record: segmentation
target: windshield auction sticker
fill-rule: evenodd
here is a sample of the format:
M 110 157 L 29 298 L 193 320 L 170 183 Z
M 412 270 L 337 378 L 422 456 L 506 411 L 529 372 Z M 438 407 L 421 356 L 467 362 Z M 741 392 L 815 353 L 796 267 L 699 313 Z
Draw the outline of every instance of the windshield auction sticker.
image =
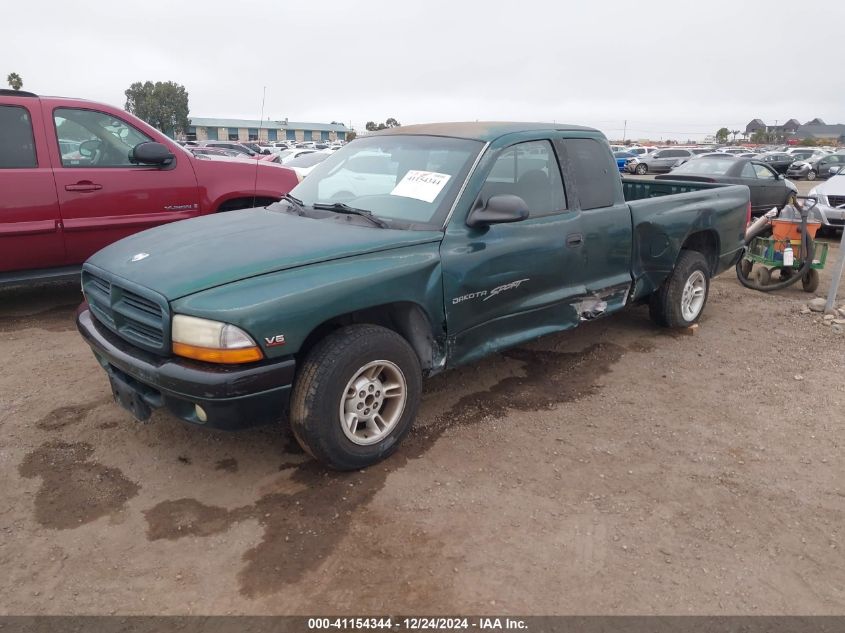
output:
M 389 194 L 399 196 L 417 199 L 428 203 L 432 203 L 445 186 L 451 177 L 450 175 L 433 172 L 418 170 L 409 170 L 402 179 Z

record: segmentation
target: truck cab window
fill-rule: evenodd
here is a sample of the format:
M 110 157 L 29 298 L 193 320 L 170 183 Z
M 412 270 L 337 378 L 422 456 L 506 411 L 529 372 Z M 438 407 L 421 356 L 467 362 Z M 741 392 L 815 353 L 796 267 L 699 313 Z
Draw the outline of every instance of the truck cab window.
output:
M 545 140 L 521 143 L 502 150 L 495 162 L 481 190 L 481 198 L 485 203 L 491 196 L 506 194 L 519 196 L 527 203 L 531 217 L 535 217 L 552 214 L 566 209 L 566 201 L 559 166 L 550 142 Z
M 22 106 L 7 106 L 0 106 L 0 169 L 31 168 L 37 167 L 35 147 L 31 120 L 28 111 Z
M 61 153 L 61 159 L 63 167 L 127 167 L 134 166 L 128 159 L 129 151 L 138 144 L 152 140 L 133 127 L 109 114 L 92 110 L 64 108 L 59 108 L 54 111 L 54 119 L 57 138 Z
M 565 139 L 564 143 L 569 163 L 575 175 L 582 210 L 587 210 L 612 206 L 615 201 L 615 192 L 618 188 L 619 176 L 615 161 L 612 156 L 606 143 L 602 144 L 593 139 Z

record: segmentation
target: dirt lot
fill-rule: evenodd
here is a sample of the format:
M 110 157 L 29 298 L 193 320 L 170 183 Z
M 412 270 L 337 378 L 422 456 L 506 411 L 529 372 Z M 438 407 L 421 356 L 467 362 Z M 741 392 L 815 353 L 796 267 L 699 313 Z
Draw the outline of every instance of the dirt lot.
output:
M 111 401 L 107 380 L 71 323 L 79 292 L 75 284 L 0 292 L 0 478 L 0 610 L 4 613 L 222 614 L 227 613 L 574 613 L 845 614 L 845 390 L 845 338 L 798 310 L 808 296 L 796 288 L 771 296 L 742 289 L 731 271 L 716 279 L 700 330 L 693 336 L 663 331 L 651 325 L 641 306 L 428 381 L 421 419 L 408 443 L 384 465 L 345 475 L 325 472 L 295 450 L 286 434 L 273 427 L 228 434 L 193 428 L 158 412 L 148 425 L 137 424 Z M 829 288 L 827 270 L 819 292 Z

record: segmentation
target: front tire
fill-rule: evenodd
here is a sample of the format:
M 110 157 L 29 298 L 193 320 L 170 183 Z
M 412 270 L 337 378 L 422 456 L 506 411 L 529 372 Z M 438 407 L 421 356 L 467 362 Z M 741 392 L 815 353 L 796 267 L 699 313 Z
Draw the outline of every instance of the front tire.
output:
M 648 167 L 647 165 L 640 163 L 642 164 L 638 164 L 635 168 L 635 173 L 638 175 L 646 175 L 648 171 Z
M 337 330 L 318 343 L 306 357 L 293 388 L 290 417 L 293 433 L 303 449 L 325 465 L 338 470 L 352 470 L 367 467 L 389 456 L 409 431 L 418 410 L 422 385 L 421 368 L 416 354 L 404 338 L 389 329 L 373 325 L 353 325 Z
M 651 318 L 657 324 L 663 327 L 676 328 L 689 327 L 698 321 L 704 309 L 709 292 L 710 272 L 706 258 L 698 251 L 682 250 L 675 267 L 671 274 L 651 297 L 649 304 Z
M 807 181 L 812 181 L 816 180 L 817 175 L 815 171 L 814 170 L 810 170 L 806 176 Z

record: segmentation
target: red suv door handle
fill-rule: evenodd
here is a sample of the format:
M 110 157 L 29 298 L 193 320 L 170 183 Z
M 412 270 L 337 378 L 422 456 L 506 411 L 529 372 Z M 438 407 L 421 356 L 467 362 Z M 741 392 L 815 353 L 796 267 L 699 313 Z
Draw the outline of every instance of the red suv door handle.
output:
M 102 188 L 102 185 L 94 183 L 90 181 L 80 181 L 75 184 L 69 184 L 65 186 L 65 191 L 84 192 L 91 192 L 103 189 Z

